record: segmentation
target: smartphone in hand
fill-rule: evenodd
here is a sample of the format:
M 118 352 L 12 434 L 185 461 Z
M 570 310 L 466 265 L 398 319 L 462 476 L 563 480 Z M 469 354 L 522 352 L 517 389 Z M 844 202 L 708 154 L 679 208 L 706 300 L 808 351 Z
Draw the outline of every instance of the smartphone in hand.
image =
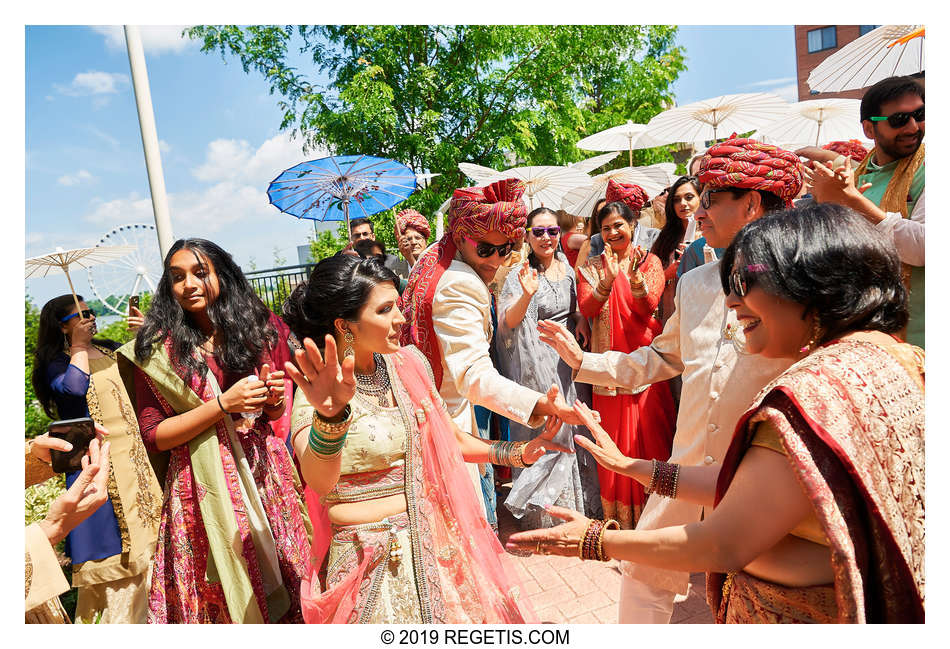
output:
M 50 450 L 51 462 L 53 470 L 58 473 L 63 473 L 81 470 L 81 459 L 86 452 L 90 443 L 96 436 L 94 423 L 92 419 L 88 417 L 74 419 L 55 421 L 48 424 L 48 432 L 51 437 L 62 439 L 72 444 L 72 450 L 66 451 Z
M 140 295 L 130 295 L 128 303 L 129 308 L 129 312 L 131 315 L 131 310 L 133 307 L 137 309 L 139 308 L 140 299 Z

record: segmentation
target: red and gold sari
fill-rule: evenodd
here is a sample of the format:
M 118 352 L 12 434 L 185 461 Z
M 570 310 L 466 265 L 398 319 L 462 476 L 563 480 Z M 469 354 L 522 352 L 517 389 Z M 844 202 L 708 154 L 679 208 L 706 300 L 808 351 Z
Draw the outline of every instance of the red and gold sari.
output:
M 750 410 L 741 418 L 718 479 L 716 503 L 724 496 L 759 423 L 766 422 L 777 430 L 789 460 L 827 538 L 834 577 L 833 584 L 796 588 L 771 583 L 741 572 L 729 575 L 709 574 L 707 598 L 719 622 L 780 622 L 903 623 L 924 622 L 924 391 L 923 350 L 906 344 L 879 345 L 858 341 L 834 341 L 798 362 L 762 390 Z
M 616 351 L 628 353 L 648 344 L 663 328 L 654 315 L 665 284 L 662 263 L 650 252 L 638 267 L 645 277 L 646 296 L 634 297 L 628 276 L 622 272 L 616 277 L 608 299 L 600 302 L 594 291 L 602 274 L 602 257 L 594 256 L 578 269 L 577 294 L 581 313 L 592 320 L 591 352 Z M 668 384 L 663 382 L 633 390 L 595 386 L 593 390 L 593 408 L 601 414 L 601 423 L 625 456 L 641 458 L 667 460 L 671 452 L 676 413 Z M 634 480 L 597 466 L 605 518 L 613 518 L 619 521 L 623 529 L 633 529 L 647 498 L 642 486 Z

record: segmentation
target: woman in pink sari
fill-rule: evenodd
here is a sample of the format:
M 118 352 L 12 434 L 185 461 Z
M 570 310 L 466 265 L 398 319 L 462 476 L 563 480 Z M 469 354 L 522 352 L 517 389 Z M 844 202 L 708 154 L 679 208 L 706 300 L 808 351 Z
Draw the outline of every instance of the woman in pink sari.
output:
M 490 442 L 462 433 L 452 422 L 434 383 L 427 359 L 414 347 L 399 348 L 400 329 L 405 320 L 397 306 L 396 276 L 376 258 L 361 260 L 341 255 L 320 261 L 307 282 L 297 287 L 285 305 L 284 318 L 305 348 L 296 352 L 296 364 L 286 363 L 286 370 L 299 388 L 291 425 L 293 446 L 308 488 L 320 497 L 320 511 L 315 512 L 311 575 L 300 586 L 305 621 L 313 623 L 525 623 L 536 619 L 501 546 L 482 513 L 463 461 L 523 466 L 533 463 L 548 450 L 564 450 L 550 441 L 562 424 L 555 420 L 531 442 Z M 323 355 L 314 340 L 324 343 Z
M 605 247 L 604 254 L 592 258 L 577 269 L 577 285 L 578 303 L 581 313 L 592 320 L 591 352 L 599 353 L 609 351 L 630 352 L 648 344 L 662 328 L 655 314 L 664 286 L 663 268 L 659 258 L 634 244 L 639 226 L 632 211 L 625 203 L 617 201 L 604 206 L 599 215 Z M 671 451 L 675 416 L 675 411 L 668 383 L 663 382 L 633 391 L 617 388 L 593 387 L 593 407 L 601 414 L 603 427 L 610 431 L 621 451 L 634 457 L 668 459 Z M 633 529 L 646 499 L 642 486 L 629 478 L 600 468 L 599 473 L 603 510 L 607 518 L 616 518 L 623 529 Z

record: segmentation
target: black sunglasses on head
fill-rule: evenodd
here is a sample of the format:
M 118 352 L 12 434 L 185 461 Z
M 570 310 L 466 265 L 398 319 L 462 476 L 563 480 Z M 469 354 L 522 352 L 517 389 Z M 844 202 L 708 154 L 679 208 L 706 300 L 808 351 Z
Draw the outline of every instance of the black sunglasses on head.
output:
M 918 123 L 925 121 L 924 105 L 912 112 L 897 112 L 887 116 L 871 116 L 869 119 L 874 122 L 887 121 L 892 128 L 901 128 L 907 124 L 911 117 Z
M 475 245 L 475 250 L 478 257 L 483 258 L 488 258 L 497 253 L 501 257 L 505 257 L 510 253 L 514 246 L 513 242 L 508 242 L 499 245 L 495 245 L 485 242 L 477 242 L 466 235 L 465 239 Z

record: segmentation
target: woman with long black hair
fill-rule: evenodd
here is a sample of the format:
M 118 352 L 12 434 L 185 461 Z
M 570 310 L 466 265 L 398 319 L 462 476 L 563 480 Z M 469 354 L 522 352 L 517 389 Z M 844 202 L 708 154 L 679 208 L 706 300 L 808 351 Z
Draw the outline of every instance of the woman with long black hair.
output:
M 161 499 L 161 488 L 150 466 L 128 395 L 119 377 L 115 351 L 119 344 L 111 340 L 95 338 L 96 318 L 80 296 L 68 294 L 51 299 L 41 310 L 32 381 L 37 398 L 48 416 L 54 419 L 91 418 L 109 431 L 112 470 L 109 482 L 109 501 L 66 536 L 66 553 L 72 560 L 72 582 L 78 589 L 75 619 L 91 622 L 97 619 L 103 623 L 133 623 L 145 621 L 147 607 L 146 578 L 157 534 Z M 66 474 L 67 487 L 73 484 L 81 471 Z
M 699 206 L 700 187 L 696 176 L 682 176 L 671 185 L 665 206 L 666 222 L 652 245 L 651 252 L 658 257 L 663 265 L 665 277 L 665 288 L 659 304 L 659 321 L 664 324 L 673 311 L 679 260 L 691 240 L 686 240 L 689 221 Z
M 135 365 L 123 376 L 134 384 L 137 413 L 146 447 L 168 461 L 164 477 L 165 493 L 149 598 L 149 622 L 300 622 L 299 584 L 308 567 L 309 522 L 302 500 L 302 489 L 287 448 L 272 426 L 285 413 L 283 363 L 290 359 L 287 327 L 261 302 L 228 252 L 203 238 L 176 241 L 164 260 L 164 271 L 144 323 L 134 343 L 121 348 L 122 357 Z

